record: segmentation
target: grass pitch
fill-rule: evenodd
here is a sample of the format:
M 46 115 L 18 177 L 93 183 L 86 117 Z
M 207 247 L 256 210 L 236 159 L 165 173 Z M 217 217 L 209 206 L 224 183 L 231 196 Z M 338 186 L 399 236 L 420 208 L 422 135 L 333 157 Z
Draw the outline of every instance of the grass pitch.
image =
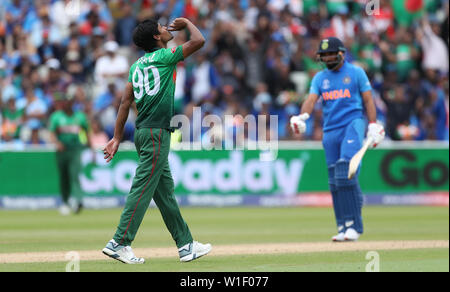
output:
M 370 260 L 366 260 L 367 251 L 326 251 L 309 253 L 217 255 L 207 256 L 191 263 L 180 263 L 177 258 L 175 245 L 163 222 L 159 210 L 151 208 L 144 219 L 132 248 L 174 248 L 174 256 L 147 258 L 145 265 L 125 265 L 106 257 L 92 260 L 80 260 L 80 271 L 102 271 L 199 272 L 203 271 L 214 272 L 281 272 L 314 271 L 364 271 Z M 182 208 L 182 213 L 190 228 L 195 239 L 204 242 L 211 242 L 213 246 L 251 244 L 302 243 L 329 242 L 332 235 L 336 232 L 332 208 L 245 208 Z M 122 209 L 104 209 L 102 210 L 84 210 L 82 214 L 63 217 L 55 210 L 25 211 L 0 211 L 0 263 L 3 255 L 28 252 L 97 251 L 101 255 L 101 250 L 114 234 Z M 359 242 L 382 241 L 449 240 L 449 207 L 376 207 L 368 206 L 363 209 L 365 224 L 365 233 Z M 391 250 L 377 249 L 380 260 L 380 271 L 449 271 L 449 251 L 448 246 L 444 248 L 430 248 Z M 65 271 L 69 260 L 52 262 L 38 262 L 22 263 L 4 262 L 0 264 L 0 271 Z

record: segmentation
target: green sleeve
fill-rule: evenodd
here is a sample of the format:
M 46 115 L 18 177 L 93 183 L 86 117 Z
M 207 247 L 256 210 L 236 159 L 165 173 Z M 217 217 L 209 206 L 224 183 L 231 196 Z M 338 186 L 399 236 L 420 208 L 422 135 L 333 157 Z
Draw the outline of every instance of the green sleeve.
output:
M 183 53 L 182 45 L 180 45 L 172 48 L 162 49 L 161 57 L 161 61 L 166 64 L 175 64 L 179 62 L 184 60 Z

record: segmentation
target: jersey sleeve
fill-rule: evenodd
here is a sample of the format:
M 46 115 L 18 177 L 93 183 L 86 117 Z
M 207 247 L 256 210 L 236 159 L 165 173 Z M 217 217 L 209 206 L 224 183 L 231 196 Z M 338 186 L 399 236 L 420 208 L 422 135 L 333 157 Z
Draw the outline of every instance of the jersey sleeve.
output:
M 161 62 L 168 65 L 175 64 L 179 62 L 184 60 L 183 53 L 182 45 L 180 45 L 172 48 L 162 49 L 161 60 Z
M 320 87 L 318 74 L 316 74 L 313 78 L 311 82 L 310 90 L 309 93 L 311 94 L 315 94 L 320 95 Z
M 356 71 L 357 77 L 359 90 L 362 94 L 362 92 L 371 91 L 372 89 L 371 85 L 366 73 L 365 72 L 362 68 L 357 68 L 357 73 Z

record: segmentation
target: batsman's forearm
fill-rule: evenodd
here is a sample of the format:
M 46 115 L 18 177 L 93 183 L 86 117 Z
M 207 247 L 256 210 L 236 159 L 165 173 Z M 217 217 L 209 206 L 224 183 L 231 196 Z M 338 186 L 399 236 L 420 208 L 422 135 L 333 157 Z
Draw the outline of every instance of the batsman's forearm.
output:
M 318 96 L 314 94 L 310 94 L 308 98 L 306 99 L 301 108 L 301 114 L 306 113 L 310 114 L 309 115 L 313 112 L 315 104 L 318 98 Z
M 368 123 L 376 122 L 377 120 L 376 113 L 376 109 L 375 104 L 372 97 L 372 95 L 369 90 L 368 92 L 363 93 L 363 99 L 366 111 L 368 121 L 370 122 Z
M 366 109 L 367 113 L 367 116 L 369 123 L 375 122 L 377 121 L 376 114 L 376 110 L 374 104 L 373 106 L 367 107 L 366 106 L 367 110 Z

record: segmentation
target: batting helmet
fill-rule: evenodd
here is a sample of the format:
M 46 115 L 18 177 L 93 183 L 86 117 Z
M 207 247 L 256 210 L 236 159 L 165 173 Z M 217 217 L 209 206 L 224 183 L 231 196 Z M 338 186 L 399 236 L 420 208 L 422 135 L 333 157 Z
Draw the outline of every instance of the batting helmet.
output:
M 324 39 L 320 42 L 319 47 L 317 54 L 319 54 L 331 52 L 346 52 L 345 46 L 341 40 L 335 37 L 330 37 L 325 39 Z

